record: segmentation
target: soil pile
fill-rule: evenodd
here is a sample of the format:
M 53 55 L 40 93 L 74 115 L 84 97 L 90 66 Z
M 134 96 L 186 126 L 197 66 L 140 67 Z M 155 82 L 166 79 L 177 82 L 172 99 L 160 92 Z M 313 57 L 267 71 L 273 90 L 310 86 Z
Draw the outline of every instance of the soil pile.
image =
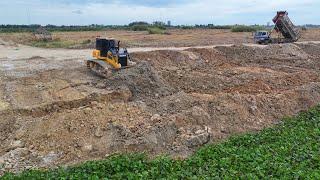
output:
M 320 100 L 320 63 L 317 50 L 320 46 L 315 44 L 305 45 L 286 44 L 261 47 L 240 46 L 220 47 L 212 49 L 189 49 L 182 51 L 171 51 L 167 50 L 148 52 L 131 53 L 137 63 L 134 67 L 115 72 L 113 76 L 107 79 L 94 76 L 78 60 L 58 61 L 54 68 L 49 70 L 39 65 L 33 66 L 32 73 L 22 76 L 7 76 L 11 73 L 27 72 L 26 66 L 18 66 L 22 61 L 7 61 L 13 68 L 0 67 L 1 80 L 0 85 L 0 112 L 1 118 L 0 137 L 2 141 L 0 145 L 0 173 L 7 171 L 17 172 L 24 169 L 71 164 L 94 159 L 100 159 L 117 152 L 147 152 L 152 155 L 164 153 L 177 157 L 186 157 L 199 147 L 207 143 L 216 142 L 235 134 L 260 130 L 279 122 L 281 118 L 295 114 L 317 104 Z M 49 62 L 49 59 L 36 57 L 29 61 Z
M 159 76 L 157 71 L 147 62 L 141 62 L 133 67 L 119 71 L 115 72 L 111 77 L 106 80 L 106 88 L 116 89 L 120 87 L 125 87 L 129 89 L 133 95 L 134 100 L 141 100 L 147 98 L 153 98 L 162 96 L 166 96 L 171 94 L 172 88 L 163 81 L 162 77 Z
M 311 43 L 299 43 L 301 44 L 297 44 L 300 48 L 308 54 L 314 57 L 315 58 L 319 58 L 320 56 L 320 48 L 319 44 Z

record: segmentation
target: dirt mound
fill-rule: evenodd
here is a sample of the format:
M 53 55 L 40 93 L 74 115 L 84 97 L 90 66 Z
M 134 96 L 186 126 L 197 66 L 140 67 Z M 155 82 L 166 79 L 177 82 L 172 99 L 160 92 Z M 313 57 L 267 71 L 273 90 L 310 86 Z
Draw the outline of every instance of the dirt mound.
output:
M 275 59 L 287 60 L 294 59 L 306 59 L 308 58 L 308 54 L 304 52 L 301 48 L 294 44 L 271 44 L 273 45 L 263 46 L 259 47 L 255 46 L 254 47 L 241 45 L 235 45 L 231 47 L 227 47 L 221 46 L 215 48 L 217 49 L 225 54 L 227 58 L 232 59 L 238 60 L 242 60 L 244 59 L 250 61 L 260 60 Z
M 0 108 L 1 122 L 0 133 L 2 142 L 0 147 L 0 167 L 0 174 L 4 171 L 17 171 L 34 167 L 48 167 L 65 164 L 71 164 L 88 160 L 99 159 L 116 152 L 147 152 L 152 155 L 163 153 L 185 158 L 199 147 L 210 142 L 217 142 L 234 134 L 260 130 L 279 122 L 282 117 L 290 116 L 316 105 L 320 100 L 320 65 L 318 55 L 311 50 L 318 47 L 311 45 L 284 44 L 261 47 L 237 46 L 206 49 L 189 49 L 182 51 L 161 51 L 133 53 L 132 57 L 138 63 L 134 67 L 115 72 L 112 77 L 105 79 L 93 76 L 82 63 L 70 67 L 77 61 L 57 61 L 54 69 L 45 72 L 42 68 L 28 76 L 0 76 Z M 1 74 L 26 71 L 26 66 L 12 66 L 12 69 L 2 68 Z M 49 58 L 44 60 L 39 57 L 25 60 L 40 64 L 49 62 Z M 15 62 L 22 65 L 23 59 Z M 9 64 L 15 61 L 4 61 Z
M 147 62 L 140 62 L 133 67 L 119 71 L 115 72 L 112 77 L 108 78 L 105 83 L 107 88 L 116 89 L 120 87 L 128 87 L 133 95 L 134 100 L 142 100 L 145 98 L 155 98 L 159 97 L 166 96 L 172 93 L 173 89 L 163 81 L 163 79 L 159 76 L 157 71 Z
M 184 51 L 162 50 L 150 52 L 140 53 L 131 53 L 134 60 L 139 62 L 142 61 L 146 61 L 150 63 L 156 70 L 174 70 L 203 69 L 212 68 L 212 66 L 216 66 L 223 65 L 226 60 L 223 53 L 220 52 L 215 49 L 199 49 L 191 48 Z M 210 66 L 207 65 L 210 64 Z
M 320 44 L 310 43 L 300 43 L 296 45 L 298 46 L 304 51 L 315 58 L 319 58 L 320 56 Z

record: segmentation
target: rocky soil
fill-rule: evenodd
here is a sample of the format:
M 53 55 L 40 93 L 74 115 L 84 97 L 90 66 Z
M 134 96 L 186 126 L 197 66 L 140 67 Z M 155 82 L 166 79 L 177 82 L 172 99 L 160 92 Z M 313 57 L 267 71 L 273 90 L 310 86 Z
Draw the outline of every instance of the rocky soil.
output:
M 283 117 L 290 116 L 316 105 L 320 100 L 320 44 L 291 44 L 260 46 L 248 46 L 240 45 L 227 47 L 223 46 L 212 48 L 192 48 L 184 50 L 165 50 L 132 53 L 132 57 L 138 64 L 134 67 L 116 72 L 108 79 L 96 76 L 86 69 L 83 59 L 53 55 L 11 59 L 6 57 L 0 59 L 0 174 L 7 171 L 16 172 L 26 169 L 55 167 L 61 165 L 68 165 L 94 159 L 101 159 L 114 153 L 131 152 L 145 152 L 151 155 L 168 154 L 174 157 L 187 157 L 203 144 L 218 142 L 234 134 L 257 131 L 278 123 Z

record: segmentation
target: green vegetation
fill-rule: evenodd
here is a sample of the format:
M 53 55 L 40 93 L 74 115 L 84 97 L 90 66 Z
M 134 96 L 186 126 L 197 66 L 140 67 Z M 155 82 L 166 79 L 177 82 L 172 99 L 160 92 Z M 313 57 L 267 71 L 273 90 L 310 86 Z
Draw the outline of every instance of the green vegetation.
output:
M 95 24 L 80 26 L 65 26 L 47 25 L 42 27 L 51 32 L 67 32 L 88 31 L 92 31 L 115 30 L 123 30 L 144 31 L 148 31 L 148 27 L 152 26 L 152 27 L 156 26 L 162 28 L 166 28 L 189 29 L 232 29 L 233 32 L 250 32 L 258 30 L 262 30 L 270 27 L 263 26 L 257 25 L 248 26 L 244 25 L 222 25 L 206 24 L 186 25 L 182 25 L 168 26 L 164 23 L 159 21 L 154 22 L 151 24 L 141 21 L 133 22 L 127 25 L 101 25 Z M 29 32 L 33 32 L 41 26 L 36 24 L 34 25 L 0 25 L 0 33 L 16 33 Z M 302 26 L 303 30 L 307 28 L 316 28 L 320 26 L 315 25 L 306 25 Z
M 74 45 L 75 45 L 75 42 L 68 41 L 54 40 L 52 41 L 34 41 L 30 42 L 30 45 L 35 47 L 46 48 L 69 48 Z
M 236 25 L 232 27 L 231 30 L 233 32 L 254 32 L 260 30 L 265 30 L 265 28 L 261 26 L 250 26 L 240 25 Z
M 208 28 L 211 29 L 230 29 L 234 26 L 228 25 L 218 25 L 208 24 Z
M 165 31 L 167 28 L 164 23 L 158 22 L 154 22 L 153 24 L 149 24 L 145 22 L 134 22 L 129 24 L 130 29 L 134 31 L 148 31 L 149 34 L 165 34 Z
M 28 43 L 28 45 L 36 47 L 45 48 L 71 48 L 80 44 L 81 45 L 86 45 L 91 43 L 91 40 L 85 40 L 79 43 L 75 41 L 71 41 L 65 40 L 63 41 L 59 39 L 56 39 L 51 41 L 39 40 L 34 40 Z
M 149 24 L 146 22 L 134 22 L 129 24 L 130 29 L 134 31 L 148 31 L 149 34 L 165 34 L 165 32 L 166 28 L 167 28 L 165 24 L 161 22 L 154 22 L 153 24 Z
M 157 27 L 161 29 L 171 28 L 184 29 L 233 29 L 238 32 L 244 32 L 242 30 L 252 30 L 258 27 L 264 27 L 262 26 L 250 26 L 238 25 L 234 26 L 230 25 L 216 25 L 212 24 L 202 25 L 185 25 L 167 26 L 164 22 L 156 21 L 151 24 L 144 22 L 133 22 L 127 25 L 100 25 L 96 24 L 81 26 L 62 26 L 50 25 L 42 26 L 47 30 L 51 32 L 65 32 L 88 31 L 92 31 L 115 30 L 121 30 L 144 31 L 148 31 L 148 28 L 153 27 Z M 0 33 L 14 33 L 31 32 L 35 32 L 41 25 L 34 24 L 36 25 L 0 25 Z
M 110 30 L 114 29 L 119 30 L 125 29 L 124 30 L 128 29 L 128 26 L 110 25 L 99 25 L 91 24 L 93 25 L 81 26 L 64 26 L 48 25 L 44 26 L 45 29 L 51 32 L 64 32 L 83 31 L 95 31 Z M 29 32 L 33 32 L 40 27 L 42 26 L 38 25 L 0 25 L 0 33 L 16 33 Z
M 320 105 L 293 118 L 287 118 L 275 127 L 266 129 L 258 133 L 247 134 L 233 137 L 223 143 L 211 145 L 202 148 L 190 158 L 183 160 L 176 160 L 166 157 L 161 157 L 151 160 L 142 154 L 116 155 L 110 157 L 105 160 L 88 162 L 74 167 L 62 168 L 46 171 L 41 171 L 37 170 L 27 171 L 17 175 L 7 173 L 0 179 L 98 179 L 102 178 L 119 179 L 218 179 L 306 179 L 320 179 Z
M 148 29 L 148 33 L 151 34 L 165 34 L 165 30 L 162 29 L 158 27 L 149 27 Z
M 190 26 L 184 25 L 179 27 L 182 29 L 195 29 L 195 27 L 194 26 Z
M 131 27 L 131 30 L 134 31 L 147 31 L 149 27 L 149 25 L 135 25 Z

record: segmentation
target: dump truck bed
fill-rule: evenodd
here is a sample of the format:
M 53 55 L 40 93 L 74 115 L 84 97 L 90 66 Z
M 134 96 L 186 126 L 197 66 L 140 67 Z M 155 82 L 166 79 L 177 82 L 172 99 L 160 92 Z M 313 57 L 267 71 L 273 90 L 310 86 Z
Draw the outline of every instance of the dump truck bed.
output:
M 292 22 L 288 16 L 288 13 L 285 11 L 279 11 L 275 17 L 274 17 L 273 21 L 275 24 L 275 28 L 278 32 L 282 32 L 281 33 L 286 40 L 287 41 L 293 42 L 297 41 L 300 37 L 300 34 L 299 29 L 298 29 L 294 26 Z

